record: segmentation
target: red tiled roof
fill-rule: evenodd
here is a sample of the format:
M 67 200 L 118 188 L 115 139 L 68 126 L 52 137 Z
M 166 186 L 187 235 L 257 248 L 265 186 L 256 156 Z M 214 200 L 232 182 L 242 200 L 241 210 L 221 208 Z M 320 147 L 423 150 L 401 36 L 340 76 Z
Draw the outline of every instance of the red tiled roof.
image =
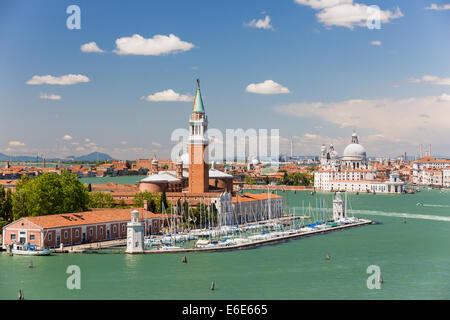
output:
M 76 213 L 59 214 L 51 215 L 28 217 L 24 218 L 33 223 L 45 229 L 52 228 L 76 226 L 83 225 L 105 223 L 125 221 L 131 221 L 131 211 L 136 210 L 140 211 L 140 218 L 142 219 L 144 215 L 143 207 L 138 209 L 96 209 L 92 211 Z M 146 218 L 164 218 L 168 215 L 150 213 L 152 212 L 146 212 Z

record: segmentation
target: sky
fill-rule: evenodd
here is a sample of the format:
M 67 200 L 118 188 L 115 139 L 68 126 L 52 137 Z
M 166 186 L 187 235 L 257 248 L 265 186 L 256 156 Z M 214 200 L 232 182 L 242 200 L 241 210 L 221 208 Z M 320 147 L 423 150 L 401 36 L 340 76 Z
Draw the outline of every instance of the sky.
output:
M 279 129 L 280 151 L 289 153 L 292 140 L 294 155 L 318 155 L 322 144 L 333 144 L 341 155 L 355 129 L 369 156 L 418 155 L 420 145 L 432 144 L 432 155 L 450 156 L 450 0 L 419 1 L 313 0 L 181 1 L 73 1 L 54 0 L 32 1 L 0 0 L 0 109 L 2 113 L 0 141 L 0 152 L 10 155 L 44 155 L 48 157 L 63 157 L 86 154 L 94 151 L 105 152 L 118 159 L 130 159 L 169 156 L 175 142 L 171 141 L 172 132 L 179 128 L 187 129 L 198 77 L 210 127 L 224 131 L 228 129 Z M 80 10 L 79 21 L 75 11 L 67 9 L 76 4 Z M 379 17 L 379 29 L 372 17 Z M 371 5 L 377 5 L 380 11 L 373 11 Z

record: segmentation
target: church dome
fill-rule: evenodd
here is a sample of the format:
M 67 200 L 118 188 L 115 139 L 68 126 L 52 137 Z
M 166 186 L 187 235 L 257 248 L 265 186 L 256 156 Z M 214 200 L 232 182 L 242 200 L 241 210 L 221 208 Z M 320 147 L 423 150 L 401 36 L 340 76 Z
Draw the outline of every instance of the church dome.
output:
M 365 160 L 366 158 L 366 152 L 365 148 L 361 145 L 356 143 L 351 143 L 344 149 L 343 156 L 343 160 Z

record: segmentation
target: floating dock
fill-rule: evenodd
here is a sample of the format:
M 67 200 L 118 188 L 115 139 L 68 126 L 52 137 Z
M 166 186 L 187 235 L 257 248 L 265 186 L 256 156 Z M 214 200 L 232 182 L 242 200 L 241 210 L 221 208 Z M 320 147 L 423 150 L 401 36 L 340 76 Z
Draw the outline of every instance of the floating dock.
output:
M 373 221 L 364 219 L 359 219 L 359 221 L 354 223 L 338 226 L 320 230 L 316 230 L 305 232 L 298 233 L 290 235 L 267 239 L 248 242 L 240 244 L 220 247 L 210 248 L 191 248 L 187 249 L 165 250 L 146 250 L 139 254 L 152 254 L 175 253 L 198 252 L 215 252 L 235 250 L 242 249 L 247 249 L 264 245 L 273 244 L 299 238 L 304 237 L 331 232 L 339 230 L 343 230 L 351 228 L 374 223 Z

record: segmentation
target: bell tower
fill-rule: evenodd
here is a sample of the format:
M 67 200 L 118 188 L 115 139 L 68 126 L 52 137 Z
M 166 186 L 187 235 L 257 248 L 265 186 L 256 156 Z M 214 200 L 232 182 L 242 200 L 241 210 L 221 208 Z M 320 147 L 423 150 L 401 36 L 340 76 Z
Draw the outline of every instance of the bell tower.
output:
M 209 191 L 209 171 L 207 155 L 208 138 L 207 138 L 206 133 L 208 124 L 200 90 L 199 78 L 197 81 L 197 89 L 192 112 L 189 122 L 189 137 L 188 141 L 189 149 L 189 193 L 203 193 Z

